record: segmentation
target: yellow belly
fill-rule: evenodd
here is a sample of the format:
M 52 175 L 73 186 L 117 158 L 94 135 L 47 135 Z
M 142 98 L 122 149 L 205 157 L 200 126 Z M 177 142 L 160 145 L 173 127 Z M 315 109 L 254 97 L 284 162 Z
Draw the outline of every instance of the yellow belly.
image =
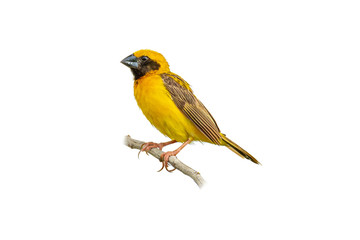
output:
M 134 92 L 135 98 L 139 106 L 143 113 L 153 126 L 155 126 L 159 131 L 173 140 L 180 142 L 184 142 L 191 137 L 195 140 L 209 142 L 211 141 L 182 113 L 172 100 L 163 83 L 163 81 L 159 75 L 152 75 L 136 80 L 134 86 Z

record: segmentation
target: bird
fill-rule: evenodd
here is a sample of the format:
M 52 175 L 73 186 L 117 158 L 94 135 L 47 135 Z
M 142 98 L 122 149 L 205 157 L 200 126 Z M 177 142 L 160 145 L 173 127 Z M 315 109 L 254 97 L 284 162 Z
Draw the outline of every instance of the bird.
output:
M 140 109 L 153 126 L 159 130 L 164 135 L 170 138 L 170 141 L 161 143 L 148 142 L 142 145 L 139 153 L 143 151 L 147 153 L 153 148 L 159 148 L 161 151 L 163 147 L 180 141 L 182 145 L 174 151 L 165 152 L 161 154 L 162 166 L 159 172 L 165 168 L 168 172 L 176 170 L 174 169 L 169 170 L 168 163 L 170 156 L 176 156 L 185 146 L 194 141 L 206 142 L 217 145 L 225 146 L 241 157 L 250 160 L 257 164 L 261 164 L 254 157 L 222 133 L 213 117 L 204 105 L 195 95 L 189 84 L 177 74 L 171 72 L 168 62 L 163 55 L 155 51 L 147 49 L 143 49 L 135 52 L 122 60 L 121 63 L 130 68 L 134 78 L 134 95 Z

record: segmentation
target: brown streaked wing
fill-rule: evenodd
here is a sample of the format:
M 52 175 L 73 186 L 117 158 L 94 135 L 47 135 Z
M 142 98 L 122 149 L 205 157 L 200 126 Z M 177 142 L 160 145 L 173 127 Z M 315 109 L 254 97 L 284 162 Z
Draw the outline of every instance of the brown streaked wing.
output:
M 183 79 L 176 75 L 170 74 L 161 74 L 164 84 L 176 106 L 184 113 L 186 117 L 192 121 L 200 131 L 214 143 L 219 145 L 221 142 L 221 138 L 220 131 L 213 117 L 201 102 L 195 97 L 190 88 L 188 89 L 183 86 L 189 86 Z

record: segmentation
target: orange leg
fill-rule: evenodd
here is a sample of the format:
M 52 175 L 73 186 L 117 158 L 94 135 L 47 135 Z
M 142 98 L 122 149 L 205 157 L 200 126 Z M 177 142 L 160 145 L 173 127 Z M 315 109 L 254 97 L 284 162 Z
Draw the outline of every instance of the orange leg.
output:
M 166 146 L 177 142 L 176 140 L 171 140 L 171 141 L 160 143 L 149 142 L 145 143 L 141 146 L 141 150 L 139 151 L 138 156 L 138 158 L 140 154 L 143 150 L 144 151 L 148 154 L 149 151 L 153 148 L 160 148 L 158 149 L 162 150 L 162 148 Z
M 175 168 L 171 170 L 168 169 L 168 163 L 170 156 L 175 156 L 188 144 L 194 139 L 190 138 L 185 142 L 177 149 L 173 151 L 169 151 L 162 154 L 161 155 L 162 162 L 162 166 L 160 170 L 157 171 L 160 172 L 165 166 L 165 169 L 169 172 L 171 172 L 175 170 Z

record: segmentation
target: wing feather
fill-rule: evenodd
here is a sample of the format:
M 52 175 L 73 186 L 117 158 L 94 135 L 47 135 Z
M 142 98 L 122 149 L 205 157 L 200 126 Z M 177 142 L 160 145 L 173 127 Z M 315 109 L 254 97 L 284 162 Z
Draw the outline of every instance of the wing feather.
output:
M 215 144 L 221 144 L 221 136 L 220 131 L 213 117 L 201 102 L 196 98 L 191 89 L 188 83 L 180 77 L 174 74 L 161 74 L 164 84 L 176 106 L 183 112 L 186 117 L 192 121 L 199 130 Z

